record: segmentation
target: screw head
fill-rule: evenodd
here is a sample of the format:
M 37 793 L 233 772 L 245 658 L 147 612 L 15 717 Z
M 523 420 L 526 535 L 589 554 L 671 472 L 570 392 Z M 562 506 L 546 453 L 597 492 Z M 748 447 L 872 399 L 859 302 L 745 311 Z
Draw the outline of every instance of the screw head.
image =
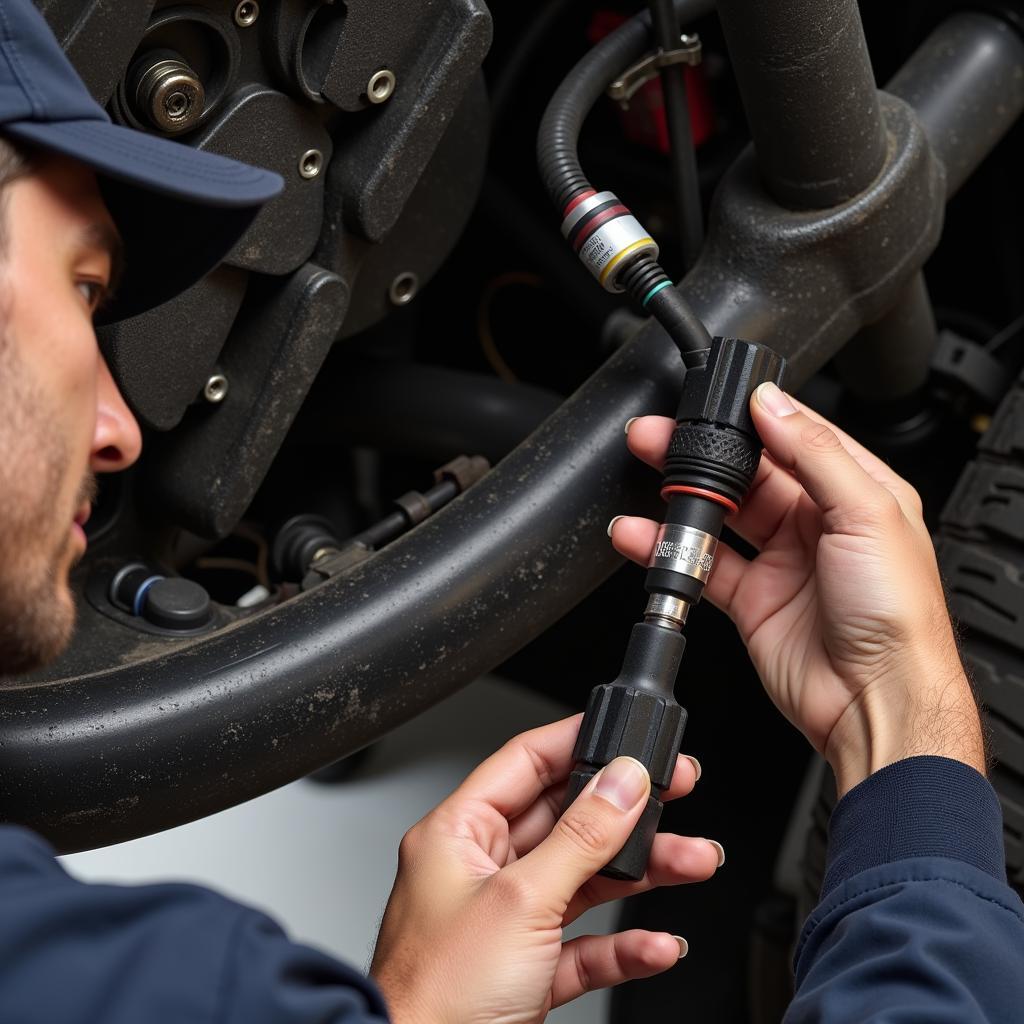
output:
M 243 28 L 251 26 L 257 19 L 259 15 L 259 4 L 253 0 L 242 0 L 236 7 L 234 13 L 234 21 L 238 26 Z
M 418 292 L 419 284 L 418 276 L 412 272 L 403 272 L 394 279 L 389 287 L 388 296 L 391 303 L 396 306 L 403 306 L 409 304 L 415 297 Z
M 180 59 L 161 58 L 145 69 L 139 78 L 135 98 L 137 112 L 155 127 L 168 134 L 176 134 L 193 128 L 201 120 L 205 103 L 205 92 L 202 83 L 194 71 Z
M 366 93 L 368 101 L 373 104 L 382 104 L 392 97 L 396 87 L 396 76 L 390 69 L 381 69 L 372 76 L 368 83 Z
M 204 386 L 203 391 L 203 396 L 208 403 L 215 404 L 219 404 L 226 398 L 229 390 L 229 381 L 222 373 L 215 373 L 209 377 Z
M 301 177 L 305 179 L 312 179 L 317 177 L 321 172 L 323 168 L 323 156 L 322 152 L 316 149 L 311 149 L 304 152 L 300 158 L 298 164 L 298 170 Z

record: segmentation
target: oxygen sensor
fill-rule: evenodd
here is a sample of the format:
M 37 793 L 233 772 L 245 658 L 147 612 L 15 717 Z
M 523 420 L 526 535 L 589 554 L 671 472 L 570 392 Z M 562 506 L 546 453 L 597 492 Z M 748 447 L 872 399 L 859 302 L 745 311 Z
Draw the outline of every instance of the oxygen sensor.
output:
M 672 780 L 687 715 L 672 694 L 686 642 L 682 632 L 690 608 L 699 601 L 713 567 L 718 541 L 726 516 L 738 512 L 758 468 L 761 446 L 748 409 L 753 390 L 765 381 L 780 382 L 785 361 L 771 350 L 751 342 L 717 337 L 713 339 L 658 263 L 659 247 L 615 194 L 592 189 L 578 161 L 577 144 L 584 117 L 610 82 L 628 69 L 638 40 L 624 44 L 619 34 L 597 45 L 572 71 L 550 102 L 541 125 L 538 148 L 541 175 L 562 217 L 562 234 L 599 283 L 609 292 L 626 292 L 660 323 L 678 347 L 687 369 L 660 490 L 667 509 L 650 557 L 645 585 L 649 596 L 642 621 L 633 626 L 619 677 L 592 690 L 576 746 L 566 802 L 570 803 L 601 768 L 619 755 L 630 755 L 646 765 L 653 783 L 647 807 L 626 844 L 601 873 L 616 879 L 643 879 L 663 808 L 661 796 Z

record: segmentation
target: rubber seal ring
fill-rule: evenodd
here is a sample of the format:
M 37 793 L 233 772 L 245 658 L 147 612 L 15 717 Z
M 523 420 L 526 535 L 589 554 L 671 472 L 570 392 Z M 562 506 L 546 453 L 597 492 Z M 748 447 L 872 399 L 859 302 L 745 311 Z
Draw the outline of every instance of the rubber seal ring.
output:
M 710 490 L 683 485 L 669 485 L 662 488 L 661 497 L 667 501 L 667 495 L 678 493 L 691 494 L 715 502 L 724 506 L 733 514 L 738 513 L 739 507 L 735 502 L 716 492 Z

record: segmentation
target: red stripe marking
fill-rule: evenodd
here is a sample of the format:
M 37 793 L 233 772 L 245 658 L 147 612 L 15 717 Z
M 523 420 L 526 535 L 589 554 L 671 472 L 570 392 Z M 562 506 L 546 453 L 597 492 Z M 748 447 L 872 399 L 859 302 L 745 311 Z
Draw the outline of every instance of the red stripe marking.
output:
M 587 199 L 596 195 L 596 190 L 590 189 L 581 193 L 572 199 L 566 207 L 563 213 L 563 220 L 582 202 Z
M 608 221 L 623 215 L 629 215 L 629 209 L 623 205 L 619 204 L 604 211 L 585 223 L 585 227 L 583 228 L 573 244 L 574 251 L 578 253 L 588 238 L 593 234 L 595 230 Z
M 682 485 L 668 485 L 661 490 L 661 497 L 667 501 L 667 496 L 676 493 L 683 493 L 690 494 L 707 499 L 720 504 L 727 508 L 732 514 L 736 514 L 740 509 L 734 502 L 724 496 L 710 490 Z

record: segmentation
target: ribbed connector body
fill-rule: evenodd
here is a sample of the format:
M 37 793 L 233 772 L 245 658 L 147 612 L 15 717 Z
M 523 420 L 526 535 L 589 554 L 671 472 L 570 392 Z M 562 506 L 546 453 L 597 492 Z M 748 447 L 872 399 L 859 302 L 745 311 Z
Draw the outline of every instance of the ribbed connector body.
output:
M 784 360 L 771 350 L 751 342 L 715 337 L 705 366 L 688 370 L 677 415 L 677 427 L 671 439 L 664 468 L 664 485 L 666 489 L 683 487 L 713 492 L 738 507 L 744 499 L 758 467 L 761 447 L 749 410 L 749 403 L 754 390 L 765 381 L 780 382 L 784 369 Z
M 646 809 L 626 844 L 601 873 L 617 879 L 642 879 L 663 808 L 661 793 L 671 782 L 686 722 L 686 712 L 671 695 L 686 640 L 677 632 L 643 623 L 634 626 L 621 673 L 613 683 L 597 686 L 592 690 L 574 752 L 575 767 L 569 781 L 566 804 L 571 803 L 600 769 L 618 756 L 631 756 L 645 765 L 651 777 L 652 788 Z

